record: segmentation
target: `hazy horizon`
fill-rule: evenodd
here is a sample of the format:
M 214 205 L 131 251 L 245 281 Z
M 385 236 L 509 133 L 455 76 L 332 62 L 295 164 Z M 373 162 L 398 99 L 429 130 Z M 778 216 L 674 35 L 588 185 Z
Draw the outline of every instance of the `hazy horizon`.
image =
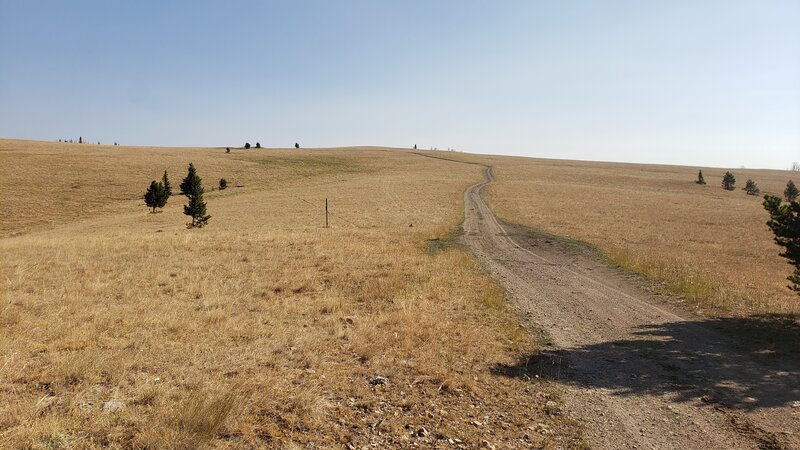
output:
M 368 145 L 429 148 L 532 157 L 695 166 L 787 169 L 800 153 L 800 1 L 742 2 L 575 2 L 406 2 L 399 4 L 360 1 L 335 4 L 321 1 L 212 3 L 208 2 L 138 3 L 27 1 L 0 0 L 0 58 L 8 62 L 0 68 L 0 137 L 47 140 L 78 138 L 126 145 L 222 147 L 259 142 L 266 147 L 330 147 Z

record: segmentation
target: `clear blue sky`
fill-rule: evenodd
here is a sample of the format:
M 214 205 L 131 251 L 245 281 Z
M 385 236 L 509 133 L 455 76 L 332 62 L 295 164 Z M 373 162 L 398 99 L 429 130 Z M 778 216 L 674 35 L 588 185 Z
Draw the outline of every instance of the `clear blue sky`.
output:
M 800 158 L 800 1 L 466 1 L 462 0 L 344 1 L 77 1 L 0 0 L 0 137 L 40 139 L 77 138 L 142 145 L 232 146 L 259 140 L 264 146 L 288 146 L 297 141 L 306 146 L 374 145 L 436 147 L 479 152 L 579 159 L 707 165 L 785 168 Z

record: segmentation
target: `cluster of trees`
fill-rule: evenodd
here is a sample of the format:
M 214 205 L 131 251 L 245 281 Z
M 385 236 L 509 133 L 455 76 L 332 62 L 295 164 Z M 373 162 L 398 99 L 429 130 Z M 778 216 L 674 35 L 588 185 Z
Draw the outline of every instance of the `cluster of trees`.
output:
M 246 142 L 243 147 L 245 149 L 250 149 L 252 145 L 248 142 Z M 256 150 L 262 148 L 260 142 L 256 142 L 255 146 Z M 299 143 L 295 143 L 294 146 L 297 149 L 301 148 L 300 147 Z M 230 153 L 230 147 L 226 147 L 226 153 Z
M 92 143 L 83 139 L 82 136 L 79 136 L 77 143 L 81 144 L 85 144 Z M 58 139 L 59 144 L 60 143 L 74 143 L 73 139 Z M 97 145 L 101 145 L 100 141 L 97 141 Z M 113 145 L 119 145 L 115 141 Z
M 769 193 L 764 196 L 763 206 L 771 216 L 766 225 L 773 231 L 775 243 L 784 248 L 780 255 L 788 259 L 789 263 L 794 266 L 793 274 L 786 278 L 790 281 L 789 288 L 800 294 L 800 204 L 797 199 L 800 195 L 800 191 L 793 181 L 789 179 L 783 193 L 783 199 L 778 196 Z M 734 190 L 736 181 L 734 175 L 728 170 L 724 175 L 722 181 L 722 187 L 727 190 Z M 748 179 L 743 188 L 748 195 L 758 195 L 761 191 L 752 179 Z M 696 183 L 702 185 L 706 184 L 702 171 L 699 171 Z M 795 164 L 793 170 L 799 167 Z
M 204 189 L 202 185 L 202 179 L 198 176 L 194 166 L 191 162 L 188 167 L 188 172 L 186 177 L 182 181 L 180 185 L 180 193 L 187 197 L 188 202 L 184 207 L 184 214 L 190 216 L 192 220 L 187 226 L 189 228 L 200 228 L 207 224 L 211 216 L 207 214 L 206 204 L 203 198 Z M 154 214 L 157 208 L 163 208 L 167 202 L 172 193 L 172 189 L 168 177 L 167 171 L 165 171 L 161 181 L 153 180 L 145 193 L 144 198 L 146 205 L 151 208 Z M 220 179 L 220 188 L 224 190 L 223 183 L 227 188 L 227 183 L 224 179 Z
M 722 179 L 722 188 L 731 191 L 735 189 L 736 180 L 734 174 L 727 170 Z M 744 191 L 749 195 L 755 196 L 760 194 L 760 189 L 756 183 L 751 179 L 747 179 L 743 188 Z M 786 190 L 784 192 L 786 198 L 790 201 L 797 197 L 797 188 L 791 179 L 787 184 Z M 706 183 L 702 170 L 700 170 L 695 184 L 705 185 Z M 791 195 L 793 191 L 796 194 Z M 788 198 L 791 196 L 792 199 Z
M 146 205 L 151 208 L 153 213 L 155 213 L 157 208 L 163 208 L 167 202 L 172 193 L 172 190 L 166 169 L 160 181 L 153 180 L 145 193 L 144 198 Z

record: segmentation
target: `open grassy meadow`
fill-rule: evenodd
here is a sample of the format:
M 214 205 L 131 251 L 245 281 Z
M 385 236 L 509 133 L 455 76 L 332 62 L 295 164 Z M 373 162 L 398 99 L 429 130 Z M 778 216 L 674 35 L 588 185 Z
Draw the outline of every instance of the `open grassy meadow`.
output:
M 225 448 L 444 445 L 468 447 L 580 446 L 579 428 L 552 409 L 560 401 L 550 386 L 492 374 L 490 366 L 512 362 L 534 345 L 502 303 L 503 294 L 466 253 L 444 238 L 461 223 L 464 187 L 481 179 L 481 167 L 421 157 L 404 151 L 375 148 L 316 150 L 245 150 L 119 147 L 0 140 L 2 295 L 0 302 L 0 448 L 194 448 L 209 446 Z M 187 229 L 177 186 L 192 161 L 204 183 L 211 222 L 203 229 Z M 159 177 L 167 169 L 175 192 L 163 212 L 150 214 L 141 197 L 150 181 Z M 324 198 L 329 198 L 331 228 L 324 228 Z M 230 188 L 211 191 L 224 176 Z
M 762 205 L 764 191 L 781 195 L 788 179 L 800 182 L 800 173 L 787 171 L 732 169 L 736 179 L 736 190 L 728 191 L 721 189 L 721 179 L 726 169 L 702 168 L 707 185 L 694 184 L 699 168 L 669 166 L 605 163 L 502 157 L 486 157 L 479 160 L 493 165 L 496 180 L 487 191 L 487 198 L 498 215 L 508 220 L 558 235 L 587 242 L 595 246 L 620 265 L 660 280 L 668 291 L 683 295 L 693 308 L 712 314 L 800 313 L 800 299 L 785 287 L 792 268 L 778 255 L 781 249 L 773 243 L 772 233 L 765 224 L 768 216 Z M 742 189 L 748 177 L 755 180 L 763 194 L 749 197 Z

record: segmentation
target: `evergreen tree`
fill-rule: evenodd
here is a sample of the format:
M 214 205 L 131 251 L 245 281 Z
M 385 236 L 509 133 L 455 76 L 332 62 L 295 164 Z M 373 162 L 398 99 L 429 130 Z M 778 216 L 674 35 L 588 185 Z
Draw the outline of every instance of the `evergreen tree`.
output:
M 165 190 L 163 184 L 154 180 L 151 183 L 144 196 L 145 203 L 148 207 L 152 208 L 152 212 L 155 213 L 157 208 L 163 208 L 167 201 L 168 196 L 165 195 Z
M 250 149 L 251 146 L 250 145 L 248 141 L 246 144 L 245 142 L 244 148 L 246 149 Z
M 744 189 L 748 195 L 757 195 L 760 193 L 760 189 L 758 188 L 756 183 L 753 180 L 749 179 L 746 182 Z
M 188 204 L 184 206 L 184 214 L 188 215 L 192 217 L 192 222 L 186 225 L 190 228 L 201 228 L 207 223 L 211 216 L 206 214 L 206 205 L 203 198 L 204 190 L 201 183 L 201 178 L 197 175 L 195 167 L 190 162 L 187 175 L 180 184 L 181 194 L 186 196 L 188 200 Z
M 257 142 L 255 146 L 255 148 L 260 149 L 261 147 L 261 146 L 260 142 Z
M 735 178 L 733 174 L 729 171 L 727 171 L 723 177 L 722 182 L 722 187 L 726 190 L 734 190 L 735 186 Z
M 698 178 L 696 182 L 698 184 L 703 185 L 707 184 L 706 183 L 701 169 L 698 174 Z
M 793 181 L 789 180 L 784 191 L 784 196 L 787 201 L 791 202 L 797 200 L 798 196 L 800 192 Z
M 219 180 L 219 189 L 221 190 L 225 190 L 227 187 L 227 183 L 226 179 L 223 178 Z
M 773 232 L 775 236 L 775 243 L 781 246 L 786 250 L 779 254 L 788 259 L 790 264 L 794 265 L 794 273 L 787 278 L 792 284 L 788 287 L 800 294 L 800 203 L 793 201 L 783 204 L 779 197 L 768 194 L 765 195 L 763 204 L 765 208 L 770 214 L 770 219 L 767 224 Z
M 165 195 L 167 199 L 172 195 L 171 184 L 168 177 L 167 171 L 165 170 L 163 175 L 162 178 L 162 182 L 164 190 Z
M 299 149 L 300 147 L 299 143 L 295 143 L 295 145 L 294 145 L 296 149 Z

